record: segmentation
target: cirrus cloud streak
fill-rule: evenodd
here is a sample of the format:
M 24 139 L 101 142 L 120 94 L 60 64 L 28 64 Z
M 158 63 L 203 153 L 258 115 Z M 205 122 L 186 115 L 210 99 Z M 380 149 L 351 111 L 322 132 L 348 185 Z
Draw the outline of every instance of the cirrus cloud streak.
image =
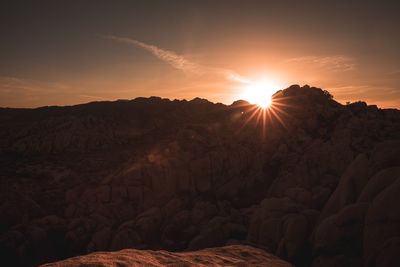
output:
M 185 73 L 199 75 L 214 75 L 221 76 L 227 80 L 242 83 L 247 83 L 251 82 L 248 79 L 232 70 L 223 68 L 218 68 L 201 65 L 188 59 L 182 55 L 180 55 L 172 51 L 165 49 L 159 47 L 154 45 L 145 43 L 135 39 L 124 37 L 120 37 L 112 35 L 101 35 L 102 38 L 109 39 L 115 41 L 132 45 L 143 49 L 149 52 L 156 57 L 170 65 L 176 69 L 184 71 Z

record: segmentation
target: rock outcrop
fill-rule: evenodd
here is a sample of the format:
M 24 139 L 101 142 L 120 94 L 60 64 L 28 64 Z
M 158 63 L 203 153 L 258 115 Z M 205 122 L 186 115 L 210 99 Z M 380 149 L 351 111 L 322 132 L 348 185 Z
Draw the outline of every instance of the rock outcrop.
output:
M 323 90 L 307 86 L 292 86 L 275 94 L 273 108 L 264 112 L 242 100 L 228 106 L 199 99 L 188 101 L 168 100 L 155 97 L 113 102 L 99 102 L 67 107 L 46 107 L 35 109 L 0 109 L 0 257 L 16 266 L 32 266 L 98 251 L 114 251 L 129 248 L 151 250 L 189 251 L 235 244 L 252 244 L 266 249 L 297 266 L 358 266 L 390 266 L 396 262 L 399 249 L 399 209 L 396 204 L 399 200 L 400 152 L 400 111 L 380 109 L 360 102 L 347 105 L 338 104 Z
M 165 266 L 220 266 L 259 266 L 282 267 L 290 267 L 292 265 L 270 254 L 263 250 L 248 246 L 233 245 L 224 247 L 206 249 L 194 252 L 185 252 L 177 253 L 165 251 L 138 250 L 132 249 L 127 249 L 116 252 L 99 252 L 72 258 L 62 261 L 41 265 L 44 267 L 72 267 L 95 266 L 101 267 L 116 266 L 128 266 L 132 267 L 137 266 L 160 267 Z

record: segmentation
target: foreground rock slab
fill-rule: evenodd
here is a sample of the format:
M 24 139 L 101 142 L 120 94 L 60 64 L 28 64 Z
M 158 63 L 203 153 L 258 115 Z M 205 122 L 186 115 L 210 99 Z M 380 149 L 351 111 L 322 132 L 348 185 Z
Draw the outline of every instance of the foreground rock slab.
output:
M 224 247 L 212 248 L 190 252 L 181 252 L 177 253 L 165 251 L 139 250 L 133 249 L 129 249 L 113 252 L 102 252 L 92 253 L 87 255 L 70 258 L 62 261 L 42 265 L 43 267 L 82 266 L 102 266 L 106 267 L 117 266 L 204 266 L 269 266 L 290 267 L 292 265 L 270 254 L 263 250 L 249 246 L 239 245 L 233 245 Z

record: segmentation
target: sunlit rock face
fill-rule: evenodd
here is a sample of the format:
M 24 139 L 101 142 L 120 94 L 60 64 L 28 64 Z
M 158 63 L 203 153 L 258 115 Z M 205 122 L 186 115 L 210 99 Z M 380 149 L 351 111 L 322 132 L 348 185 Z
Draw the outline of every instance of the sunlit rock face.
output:
M 155 97 L 113 102 L 98 102 L 68 107 L 47 107 L 36 109 L 0 109 L 0 155 L 1 159 L 0 214 L 0 257 L 15 265 L 35 265 L 97 251 L 114 251 L 128 248 L 177 251 L 195 250 L 232 244 L 250 244 L 267 249 L 279 257 L 300 266 L 389 265 L 395 262 L 399 248 L 398 215 L 398 183 L 400 163 L 400 111 L 385 110 L 359 102 L 344 106 L 334 101 L 326 91 L 308 86 L 292 86 L 275 94 L 271 108 L 266 111 L 241 100 L 228 106 L 197 98 L 191 101 L 172 101 Z
M 232 245 L 218 248 L 212 248 L 191 252 L 183 252 L 177 253 L 165 251 L 157 251 L 145 250 L 127 249 L 116 252 L 100 252 L 89 254 L 84 256 L 80 256 L 57 262 L 43 265 L 43 267 L 64 267 L 97 266 L 101 267 L 114 266 L 146 266 L 151 267 L 174 266 L 213 266 L 217 267 L 222 266 L 259 266 L 282 267 L 291 267 L 292 265 L 278 258 L 263 250 L 248 246 L 238 245 Z

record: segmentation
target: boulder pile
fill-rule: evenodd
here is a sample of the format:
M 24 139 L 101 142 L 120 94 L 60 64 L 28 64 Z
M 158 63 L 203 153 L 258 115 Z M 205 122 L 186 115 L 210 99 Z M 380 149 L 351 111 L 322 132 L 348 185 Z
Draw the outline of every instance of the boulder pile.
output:
M 397 204 L 400 200 L 400 110 L 382 109 L 360 102 L 342 105 L 333 100 L 330 94 L 319 88 L 295 85 L 274 94 L 272 107 L 267 111 L 243 101 L 238 101 L 229 106 L 197 98 L 191 101 L 168 100 L 155 97 L 113 102 L 97 102 L 67 107 L 46 107 L 35 109 L 0 109 L 0 257 L 15 266 L 32 266 L 98 251 L 115 251 L 128 248 L 149 250 L 188 251 L 231 245 L 251 245 L 267 250 L 297 266 L 400 266 L 400 209 Z

